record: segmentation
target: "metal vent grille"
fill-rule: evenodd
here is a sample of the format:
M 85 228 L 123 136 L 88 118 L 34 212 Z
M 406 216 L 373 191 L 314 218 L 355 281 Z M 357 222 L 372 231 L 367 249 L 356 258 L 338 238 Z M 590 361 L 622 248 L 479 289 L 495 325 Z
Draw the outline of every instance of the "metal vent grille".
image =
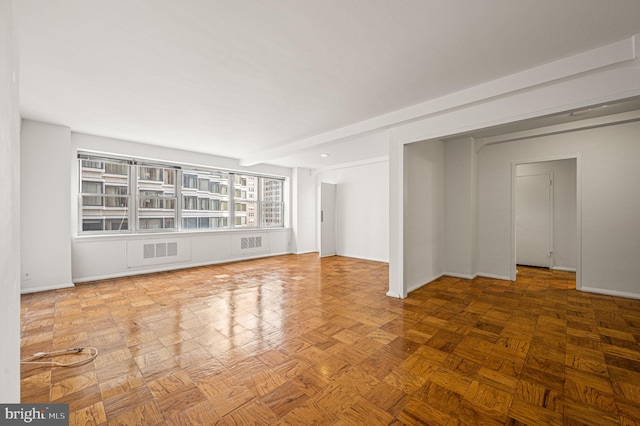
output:
M 167 244 L 167 256 L 177 256 L 178 252 L 178 243 L 176 242 L 170 242 L 168 243 Z
M 148 259 L 155 258 L 155 245 L 153 244 L 144 244 L 143 249 L 143 257 L 144 259 Z
M 143 259 L 149 259 L 158 258 L 170 256 L 178 256 L 177 242 L 172 242 L 168 243 L 151 243 L 143 245 Z
M 242 237 L 240 243 L 241 250 L 244 250 L 256 248 L 261 248 L 262 246 L 262 239 L 261 235 L 256 237 Z

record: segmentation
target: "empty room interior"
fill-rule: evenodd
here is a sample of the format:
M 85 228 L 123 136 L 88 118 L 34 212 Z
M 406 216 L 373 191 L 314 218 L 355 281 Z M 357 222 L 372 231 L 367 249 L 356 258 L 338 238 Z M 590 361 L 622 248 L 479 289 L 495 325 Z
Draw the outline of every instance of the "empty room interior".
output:
M 156 1 L 0 0 L 1 291 L 0 404 L 64 404 L 70 424 L 118 425 L 261 424 L 488 424 L 640 425 L 640 2 L 630 0 L 468 1 Z

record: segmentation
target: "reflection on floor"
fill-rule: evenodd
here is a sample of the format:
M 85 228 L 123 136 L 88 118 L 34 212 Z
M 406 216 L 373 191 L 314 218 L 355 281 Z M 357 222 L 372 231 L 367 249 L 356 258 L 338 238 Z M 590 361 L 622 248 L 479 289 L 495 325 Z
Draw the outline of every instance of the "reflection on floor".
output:
M 400 300 L 387 297 L 388 264 L 341 257 L 319 258 L 314 254 L 285 256 L 82 284 L 74 288 L 22 296 L 22 356 L 68 347 L 95 346 L 101 351 L 95 362 L 77 368 L 22 366 L 22 402 L 69 403 L 72 424 L 184 424 L 447 424 L 632 424 L 640 418 L 640 301 L 578 292 L 572 273 L 520 267 L 517 282 L 480 278 L 470 281 L 445 276 Z

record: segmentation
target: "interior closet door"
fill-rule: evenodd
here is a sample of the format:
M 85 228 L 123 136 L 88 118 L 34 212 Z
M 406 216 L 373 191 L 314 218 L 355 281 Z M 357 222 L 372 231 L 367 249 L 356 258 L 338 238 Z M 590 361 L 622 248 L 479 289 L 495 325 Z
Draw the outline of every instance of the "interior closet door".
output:
M 541 174 L 528 176 L 518 176 L 516 190 L 516 264 L 549 268 L 551 252 L 551 202 L 552 176 L 548 174 Z
M 320 185 L 320 231 L 320 257 L 336 255 L 336 184 L 322 183 Z

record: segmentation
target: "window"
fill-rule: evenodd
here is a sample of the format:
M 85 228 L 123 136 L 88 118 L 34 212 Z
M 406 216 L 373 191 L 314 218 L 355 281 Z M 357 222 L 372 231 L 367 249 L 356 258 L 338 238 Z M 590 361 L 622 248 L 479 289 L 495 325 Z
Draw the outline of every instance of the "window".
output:
M 230 175 L 228 173 L 208 170 L 183 170 L 183 203 L 181 212 L 183 229 L 213 229 L 228 228 L 229 204 L 228 188 Z
M 85 231 L 103 231 L 104 229 L 104 219 L 83 219 L 82 226 L 82 230 Z
M 82 232 L 120 232 L 129 230 L 130 207 L 130 170 L 131 164 L 127 161 L 113 159 L 83 158 L 80 162 L 81 198 L 79 216 Z
M 198 183 L 197 175 L 188 174 L 184 171 L 183 178 L 183 188 L 186 189 L 193 189 L 197 188 L 197 181 Z
M 139 229 L 146 230 L 159 230 L 174 229 L 174 218 L 139 218 Z
M 82 160 L 82 167 L 86 169 L 96 169 L 103 170 L 104 168 L 103 164 L 105 164 L 101 161 L 93 160 Z
M 174 230 L 177 222 L 176 195 L 175 177 L 177 170 L 171 167 L 167 167 L 154 165 L 142 164 L 137 166 L 138 173 L 137 192 L 138 201 L 137 205 L 138 227 L 139 230 Z
M 234 226 L 248 228 L 259 226 L 257 222 L 249 217 L 249 212 L 256 212 L 258 207 L 256 194 L 258 185 L 260 178 L 256 176 L 246 175 L 235 175 L 234 180 Z
M 281 179 L 262 178 L 262 186 L 261 190 L 262 196 L 261 208 L 262 214 L 262 222 L 261 226 L 266 227 L 274 227 L 283 226 L 284 222 L 283 182 Z
M 105 187 L 105 193 L 108 197 L 105 197 L 105 207 L 116 208 L 126 208 L 128 205 L 128 186 L 124 186 L 108 185 L 108 183 Z M 116 196 L 112 197 L 112 195 L 122 195 L 120 196 Z
M 106 163 L 105 164 L 105 174 L 122 175 L 128 175 L 129 171 L 129 167 L 128 164 L 108 162 Z
M 103 186 L 102 182 L 88 181 L 82 181 L 83 206 L 103 206 L 103 197 L 99 196 L 87 195 L 88 194 L 103 194 Z
M 146 162 L 137 163 L 134 159 L 104 157 L 80 153 L 79 158 L 79 228 L 81 233 L 105 233 L 206 230 L 284 226 L 283 179 L 213 170 Z
M 195 196 L 185 196 L 187 195 L 183 196 L 183 210 L 197 210 L 197 197 Z
M 144 166 L 138 166 L 138 180 L 141 181 L 145 180 L 148 181 L 155 181 L 164 182 L 163 172 L 163 168 L 158 167 Z
M 198 198 L 198 210 L 210 210 L 210 199 L 206 198 Z
M 105 219 L 105 230 L 110 231 L 119 231 L 128 229 L 128 218 L 124 217 L 120 219 Z

